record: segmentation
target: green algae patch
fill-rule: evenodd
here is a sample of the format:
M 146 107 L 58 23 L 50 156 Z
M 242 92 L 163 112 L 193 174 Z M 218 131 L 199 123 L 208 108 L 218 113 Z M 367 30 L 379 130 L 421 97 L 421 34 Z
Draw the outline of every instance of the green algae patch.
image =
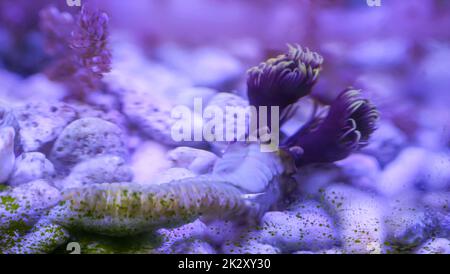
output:
M 16 199 L 8 195 L 4 195 L 6 196 L 0 196 L 0 206 L 4 207 L 5 210 L 11 213 L 12 213 L 16 212 L 19 208 L 19 204 L 16 203 Z

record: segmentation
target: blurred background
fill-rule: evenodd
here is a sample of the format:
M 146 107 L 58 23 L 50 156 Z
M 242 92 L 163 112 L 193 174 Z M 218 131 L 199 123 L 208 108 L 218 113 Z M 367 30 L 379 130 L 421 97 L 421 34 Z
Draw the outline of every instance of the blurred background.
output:
M 383 120 L 395 125 L 412 142 L 435 149 L 449 146 L 450 60 L 450 0 L 383 0 L 381 7 L 369 7 L 365 0 L 137 0 L 130 1 L 114 0 L 104 1 L 86 0 L 81 3 L 100 8 L 110 14 L 111 38 L 114 58 L 113 69 L 120 69 L 121 60 L 133 58 L 131 53 L 140 52 L 133 57 L 158 62 L 164 66 L 184 73 L 197 86 L 213 87 L 221 91 L 235 91 L 240 94 L 245 94 L 245 70 L 268 57 L 284 52 L 287 43 L 297 43 L 315 50 L 325 57 L 324 71 L 313 93 L 316 98 L 328 103 L 340 91 L 348 86 L 362 87 L 381 110 Z M 26 79 L 41 71 L 49 60 L 44 51 L 43 39 L 39 31 L 39 10 L 52 5 L 73 14 L 78 12 L 76 7 L 68 7 L 64 0 L 0 0 L 0 68 L 2 75 L 0 94 L 6 97 L 19 90 L 11 91 L 13 79 Z M 130 70 L 130 65 L 121 68 Z M 138 83 L 138 72 L 134 71 Z M 159 79 L 165 75 L 154 76 Z

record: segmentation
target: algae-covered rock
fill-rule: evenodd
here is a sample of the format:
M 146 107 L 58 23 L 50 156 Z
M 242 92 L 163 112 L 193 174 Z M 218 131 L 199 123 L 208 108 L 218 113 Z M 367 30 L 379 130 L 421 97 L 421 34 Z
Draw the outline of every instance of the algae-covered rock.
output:
M 57 248 L 64 243 L 69 239 L 69 235 L 68 231 L 61 226 L 54 224 L 50 222 L 44 218 L 37 223 L 28 233 L 21 238 L 15 240 L 11 247 L 3 251 L 3 253 L 10 254 L 45 254 L 53 252 Z

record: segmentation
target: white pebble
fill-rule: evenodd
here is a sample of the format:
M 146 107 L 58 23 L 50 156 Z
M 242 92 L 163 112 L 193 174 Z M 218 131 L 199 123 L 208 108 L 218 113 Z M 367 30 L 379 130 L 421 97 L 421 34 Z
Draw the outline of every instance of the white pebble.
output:
M 0 128 L 0 183 L 5 183 L 9 178 L 14 168 L 15 161 L 14 148 L 14 144 L 15 132 L 12 127 L 6 127 L 4 128 Z
M 382 205 L 380 199 L 374 195 L 369 194 L 352 187 L 341 184 L 335 184 L 326 188 L 324 194 L 324 198 L 327 205 L 335 211 L 335 215 L 340 231 L 342 241 L 342 245 L 346 253 L 378 253 L 382 252 L 385 239 L 385 233 L 383 225 Z
M 45 155 L 39 152 L 27 152 L 29 153 L 24 153 L 17 157 L 15 167 L 13 172 L 9 181 L 9 185 L 14 186 L 30 182 L 34 180 L 41 179 L 51 179 L 55 174 L 55 170 L 53 164 L 47 159 L 46 159 Z
M 178 147 L 168 152 L 168 159 L 172 161 L 174 167 L 186 168 L 197 174 L 203 174 L 211 172 L 215 162 L 218 158 L 215 154 L 205 150 L 198 149 L 187 147 Z

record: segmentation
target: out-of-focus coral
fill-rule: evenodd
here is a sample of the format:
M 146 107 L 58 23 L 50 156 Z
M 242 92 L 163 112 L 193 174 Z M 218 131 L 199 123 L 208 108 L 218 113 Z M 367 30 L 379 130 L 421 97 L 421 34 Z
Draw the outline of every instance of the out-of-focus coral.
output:
M 71 88 L 74 97 L 84 96 L 87 91 L 98 88 L 100 84 L 99 81 L 103 75 L 111 70 L 111 55 L 108 45 L 108 24 L 109 18 L 106 13 L 98 11 L 92 11 L 84 5 L 76 19 L 70 14 L 65 12 L 61 12 L 53 6 L 41 12 L 41 28 L 47 39 L 47 50 L 49 54 L 53 56 L 54 61 L 48 69 L 47 73 L 51 79 L 70 82 Z

